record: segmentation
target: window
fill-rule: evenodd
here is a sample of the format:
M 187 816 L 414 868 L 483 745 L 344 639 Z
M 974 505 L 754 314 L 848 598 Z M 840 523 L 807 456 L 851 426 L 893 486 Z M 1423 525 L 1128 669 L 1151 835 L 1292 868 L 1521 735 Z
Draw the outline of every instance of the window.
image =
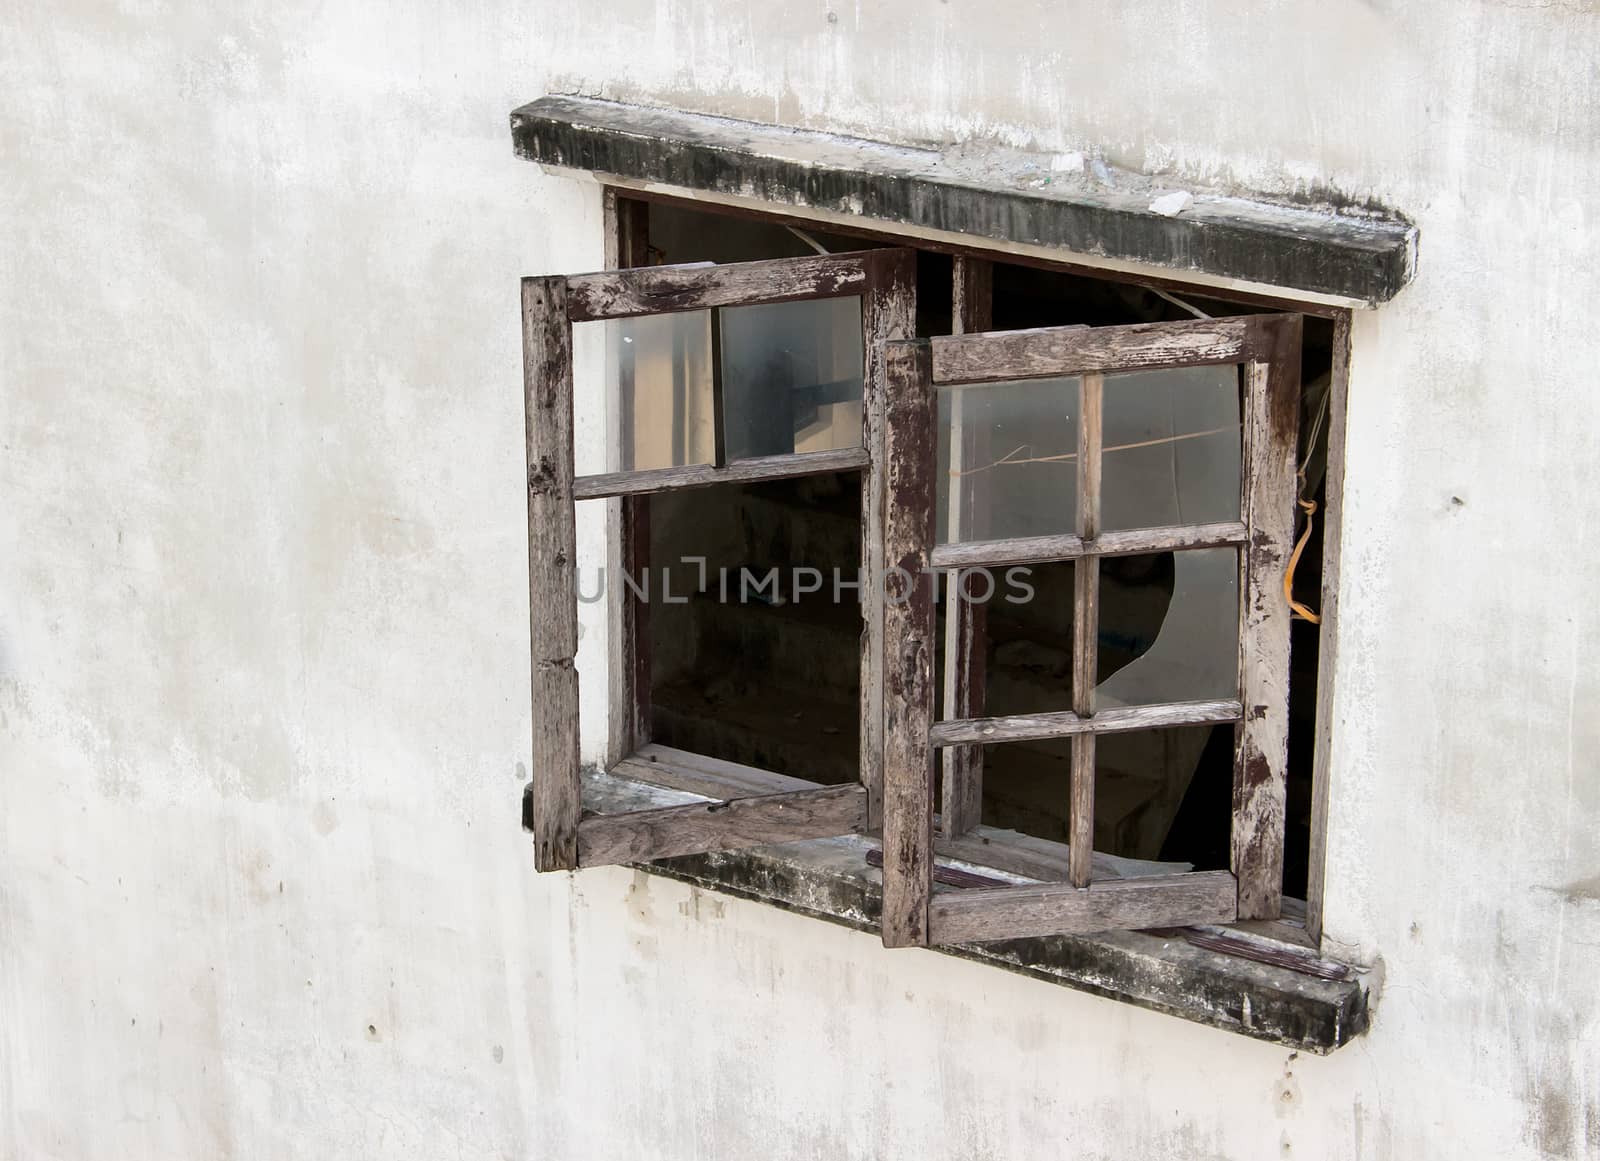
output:
M 907 333 L 912 294 L 908 251 L 876 251 L 724 265 L 660 266 L 570 277 L 531 278 L 523 281 L 535 748 L 530 818 L 539 870 L 572 869 L 862 831 L 876 822 L 881 770 L 879 655 L 882 614 L 877 602 L 863 601 L 860 761 L 855 783 L 613 813 L 583 813 L 578 740 L 576 502 L 649 496 L 734 482 L 779 481 L 842 471 L 860 472 L 864 571 L 875 572 L 881 545 L 876 501 L 885 343 Z M 574 441 L 573 327 L 604 325 L 610 382 L 605 461 L 578 475 Z M 621 631 L 637 647 L 643 603 L 625 605 L 635 622 Z M 636 508 L 628 519 L 637 528 L 643 514 Z M 636 656 L 622 668 L 637 675 Z
M 1311 737 L 1324 726 L 1314 626 L 1297 629 L 1291 681 L 1287 601 L 1297 495 L 1316 496 L 1318 434 L 1343 336 L 1341 313 L 1304 316 L 1283 303 L 1112 282 L 1060 265 L 1022 264 L 976 250 L 908 250 L 867 229 L 832 237 L 785 219 L 716 216 L 607 193 L 613 272 L 525 281 L 535 746 L 527 816 L 541 870 L 635 862 L 836 835 L 860 835 L 881 874 L 884 942 L 943 945 L 1038 935 L 1277 918 L 1285 893 L 1315 895 Z M 581 775 L 577 741 L 575 514 L 578 505 L 606 505 L 614 576 L 688 556 L 736 566 L 751 554 L 748 542 L 717 555 L 705 546 L 724 525 L 773 540 L 780 509 L 812 551 L 824 539 L 870 578 L 845 613 L 808 621 L 798 601 L 724 610 L 656 604 L 607 585 L 612 666 L 608 775 Z M 606 406 L 586 389 L 578 419 L 604 428 L 604 456 L 574 458 L 573 328 L 606 328 Z M 831 704 L 813 714 L 802 692 L 761 686 L 799 648 L 808 676 L 837 674 Z M 1011 568 L 1027 569 L 1033 603 L 966 599 L 980 573 L 1002 584 Z M 1315 543 L 1293 578 L 1299 598 L 1317 604 L 1319 560 Z M 721 701 L 706 692 L 718 666 L 742 657 L 751 664 Z M 1193 839 L 1221 812 L 1220 843 L 1205 851 Z M 774 638 L 743 623 L 754 613 L 787 626 Z M 720 641 L 710 664 L 676 641 Z M 618 792 L 629 781 L 675 791 L 655 798 Z
M 888 357 L 886 567 L 897 585 L 887 611 L 883 936 L 887 945 L 959 943 L 1049 934 L 1277 918 L 1280 911 L 1287 751 L 1289 619 L 1283 584 L 1292 547 L 1301 325 L 1299 315 L 1259 315 L 1240 318 L 1103 328 L 1069 327 L 891 343 Z M 1097 740 L 1105 735 L 1213 724 L 1237 724 L 1231 870 L 1095 882 L 1092 869 Z M 1071 743 L 1069 868 L 1065 883 L 934 891 L 932 750 L 1066 737 Z M 973 689 L 967 604 L 949 599 L 945 720 L 934 722 L 933 654 L 937 643 L 932 576 L 963 571 L 1069 559 L 1073 564 L 1072 664 L 1062 710 L 1026 715 L 967 717 L 959 691 Z M 1174 552 L 1196 588 L 1223 599 L 1192 602 L 1190 640 L 1152 680 L 1119 683 L 1115 697 L 1098 682 L 1100 564 L 1104 558 Z M 977 801 L 981 766 L 968 762 L 947 769 L 943 799 L 951 804 Z M 1161 435 L 1147 431 L 1149 416 L 1172 421 Z M 1021 485 L 996 475 L 1029 468 Z M 1148 448 L 1164 449 L 1157 461 L 1140 462 Z

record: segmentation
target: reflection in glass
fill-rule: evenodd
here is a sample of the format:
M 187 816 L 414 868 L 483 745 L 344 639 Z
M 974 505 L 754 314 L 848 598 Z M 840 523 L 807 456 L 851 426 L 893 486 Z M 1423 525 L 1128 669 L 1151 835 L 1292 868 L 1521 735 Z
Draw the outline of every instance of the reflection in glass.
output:
M 709 311 L 694 311 L 582 324 L 578 327 L 604 327 L 607 382 L 607 459 L 602 471 L 631 471 L 715 463 L 715 439 Z M 587 464 L 578 464 L 579 474 L 591 474 Z
M 860 298 L 849 297 L 723 309 L 719 313 L 721 366 L 726 455 L 729 460 L 860 447 L 862 432 L 863 347 Z
M 937 540 L 939 544 L 1074 532 L 1076 528 L 1078 379 L 1065 377 L 939 389 Z
M 1238 368 L 1231 366 L 1195 367 L 1106 375 L 1103 402 L 1102 528 L 1113 530 L 1239 520 L 1240 511 L 1241 440 Z

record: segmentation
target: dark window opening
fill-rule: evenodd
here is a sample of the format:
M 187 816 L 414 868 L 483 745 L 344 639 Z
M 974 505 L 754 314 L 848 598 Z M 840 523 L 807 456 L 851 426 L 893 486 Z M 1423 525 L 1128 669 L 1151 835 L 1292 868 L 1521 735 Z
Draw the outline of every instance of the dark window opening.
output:
M 823 476 L 709 488 L 650 497 L 652 569 L 669 569 L 675 602 L 652 601 L 650 616 L 653 739 L 668 746 L 829 785 L 851 782 L 858 778 L 861 611 L 856 587 L 860 564 L 860 474 L 832 473 Z

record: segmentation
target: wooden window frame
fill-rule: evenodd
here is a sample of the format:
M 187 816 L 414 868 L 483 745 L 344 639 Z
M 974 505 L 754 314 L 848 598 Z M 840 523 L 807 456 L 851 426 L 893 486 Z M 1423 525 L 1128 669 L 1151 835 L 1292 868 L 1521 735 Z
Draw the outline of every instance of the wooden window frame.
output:
M 1250 309 L 1292 312 L 1326 321 L 1333 328 L 1326 430 L 1326 504 L 1319 515 L 1322 561 L 1320 642 L 1313 731 L 1308 866 L 1304 901 L 1286 899 L 1282 920 L 1239 921 L 1238 928 L 1282 943 L 1317 948 L 1322 940 L 1328 810 L 1333 751 L 1345 441 L 1353 314 L 1351 307 L 1260 289 L 1241 289 L 1157 272 L 1084 264 L 1070 255 L 938 234 L 871 219 L 825 219 L 777 205 L 714 199 L 681 191 L 642 188 L 607 181 L 601 184 L 606 268 L 641 267 L 652 262 L 649 223 L 651 206 L 750 220 L 801 231 L 819 228 L 875 246 L 912 246 L 920 253 L 946 255 L 954 265 L 953 334 L 990 330 L 993 263 L 1001 263 L 1137 287 L 1165 296 L 1192 294 Z M 741 767 L 738 785 L 710 783 L 672 765 L 670 751 L 650 744 L 651 701 L 646 618 L 648 610 L 611 586 L 607 591 L 607 642 L 610 655 L 608 737 L 603 768 L 619 776 L 719 798 L 808 784 Z M 975 826 L 977 803 L 973 801 L 967 822 L 952 816 L 935 841 L 937 854 L 1044 882 L 1064 876 L 1067 850 L 1055 844 Z M 607 575 L 649 560 L 649 509 L 647 497 L 625 495 L 607 502 Z M 943 746 L 947 780 L 951 761 L 975 749 Z M 532 830 L 534 786 L 525 794 L 524 823 Z M 864 731 L 881 727 L 881 705 L 863 726 Z M 892 337 L 905 338 L 915 330 L 909 318 Z M 981 670 L 961 670 L 980 676 L 973 689 L 981 704 Z M 541 683 L 535 672 L 535 701 Z M 535 754 L 543 745 L 536 732 Z
M 886 946 L 923 946 L 1105 930 L 1278 918 L 1281 911 L 1288 730 L 1290 613 L 1283 586 L 1293 540 L 1302 320 L 1299 314 L 1258 314 L 1180 322 L 966 334 L 892 343 L 887 353 L 885 563 L 905 584 L 887 607 L 884 634 L 886 699 L 883 939 Z M 1237 546 L 1240 559 L 1239 698 L 1094 711 L 1098 568 L 1075 568 L 1072 710 L 1059 713 L 935 721 L 932 679 L 935 615 L 930 570 L 1212 547 Z M 935 547 L 937 388 L 1069 376 L 1080 378 L 1077 533 Z M 1121 532 L 1100 531 L 1101 399 L 1105 373 L 1209 365 L 1241 365 L 1244 386 L 1240 521 Z M 1103 732 L 1232 721 L 1237 724 L 1230 870 L 1117 881 L 1095 881 L 1092 872 L 1095 737 Z M 972 743 L 1047 737 L 1072 739 L 1068 882 L 934 892 L 934 751 Z M 976 652 L 964 602 L 955 601 L 947 629 L 946 713 L 960 712 L 977 701 L 969 661 Z M 981 799 L 981 764 L 945 762 L 945 799 L 964 811 Z
M 527 814 L 538 871 L 568 870 L 864 831 L 881 815 L 881 683 L 876 677 L 883 619 L 881 601 L 863 599 L 861 761 L 858 783 L 611 814 L 584 812 L 578 731 L 576 501 L 605 498 L 624 558 L 648 559 L 647 495 L 720 483 L 794 478 L 841 470 L 862 472 L 862 562 L 866 576 L 877 576 L 881 509 L 879 475 L 885 344 L 912 333 L 916 271 L 912 250 L 879 250 L 708 266 L 647 266 L 580 275 L 527 278 L 522 281 L 532 663 L 533 767 Z M 717 464 L 574 476 L 572 324 L 716 308 L 847 297 L 860 297 L 863 334 L 863 433 L 860 448 L 723 461 L 719 436 Z M 624 709 L 608 740 L 612 760 L 625 759 L 649 742 L 649 665 L 641 604 L 622 600 L 629 612 L 619 643 Z M 619 217 L 616 198 L 607 195 L 607 217 Z M 617 258 L 629 234 L 621 227 Z

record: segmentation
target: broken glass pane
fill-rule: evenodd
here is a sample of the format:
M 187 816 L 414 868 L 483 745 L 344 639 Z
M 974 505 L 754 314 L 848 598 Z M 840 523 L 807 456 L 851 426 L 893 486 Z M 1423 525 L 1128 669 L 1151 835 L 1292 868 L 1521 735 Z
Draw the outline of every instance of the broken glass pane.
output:
M 726 450 L 728 460 L 860 447 L 862 434 L 863 344 L 860 298 L 848 297 L 722 309 L 719 313 Z
M 1146 705 L 1182 701 L 1238 698 L 1238 550 L 1219 548 L 1101 559 L 1099 610 L 1099 682 L 1095 696 L 1096 710 L 1122 705 Z

